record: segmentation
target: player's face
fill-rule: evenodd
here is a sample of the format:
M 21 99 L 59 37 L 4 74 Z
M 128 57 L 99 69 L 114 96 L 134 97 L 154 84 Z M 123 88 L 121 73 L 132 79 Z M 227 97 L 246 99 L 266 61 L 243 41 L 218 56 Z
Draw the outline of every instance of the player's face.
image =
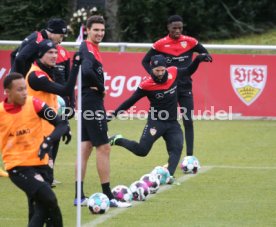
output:
M 87 28 L 88 40 L 94 43 L 95 44 L 99 44 L 102 40 L 105 34 L 105 25 L 100 23 L 93 23 L 91 27 L 92 28 Z
M 25 104 L 27 97 L 27 89 L 25 80 L 23 78 L 21 79 L 17 79 L 12 81 L 10 89 L 6 89 L 5 91 L 8 97 L 8 103 L 12 103 L 15 105 L 19 105 L 21 106 Z
M 55 45 L 58 44 L 59 44 L 63 41 L 64 37 L 64 34 L 55 34 L 51 33 L 50 37 L 49 37 L 53 42 Z
M 153 67 L 152 71 L 155 77 L 157 77 L 158 80 L 161 80 L 163 77 L 166 71 L 166 67 L 162 66 L 159 66 L 154 68 Z
M 172 23 L 168 25 L 169 36 L 173 39 L 178 39 L 181 35 L 183 31 L 183 23 L 180 21 L 175 21 L 177 22 L 172 22 Z
M 56 64 L 57 57 L 58 53 L 57 49 L 53 48 L 49 50 L 42 56 L 42 58 L 40 60 L 43 64 L 49 67 L 54 67 Z

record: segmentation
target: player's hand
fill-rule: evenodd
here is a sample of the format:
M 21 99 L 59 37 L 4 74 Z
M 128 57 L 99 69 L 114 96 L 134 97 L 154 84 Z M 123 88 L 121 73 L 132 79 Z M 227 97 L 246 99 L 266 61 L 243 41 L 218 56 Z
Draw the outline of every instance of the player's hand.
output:
M 80 53 L 79 52 L 75 52 L 74 56 L 73 57 L 73 65 L 78 66 L 81 64 L 81 60 Z
M 50 137 L 47 137 L 43 139 L 45 140 L 41 143 L 39 150 L 38 155 L 38 156 L 40 159 L 40 160 L 44 159 L 46 153 L 49 154 L 52 148 L 52 142 Z
M 64 143 L 67 144 L 71 141 L 72 136 L 71 131 L 69 124 L 68 123 L 67 130 L 63 135 L 62 137 L 62 141 L 66 142 Z
M 204 53 L 202 54 L 197 55 L 197 58 L 201 61 L 199 62 L 203 61 L 208 62 L 212 62 L 213 60 L 211 56 L 211 55 Z

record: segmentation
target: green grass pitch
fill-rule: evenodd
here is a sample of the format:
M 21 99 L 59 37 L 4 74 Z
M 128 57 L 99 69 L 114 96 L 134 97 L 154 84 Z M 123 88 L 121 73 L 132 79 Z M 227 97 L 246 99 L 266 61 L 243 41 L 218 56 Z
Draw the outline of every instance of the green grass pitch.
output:
M 98 226 L 165 226 L 201 226 L 205 227 L 224 226 L 272 226 L 276 226 L 276 157 L 275 153 L 276 147 L 276 121 L 255 121 L 195 121 L 195 155 L 199 160 L 203 168 L 208 168 L 208 171 L 203 171 L 178 185 L 173 185 L 167 190 L 159 193 L 144 202 L 140 202 L 138 206 L 126 209 L 116 214 L 117 209 L 113 208 L 103 215 L 91 215 L 86 207 L 82 207 L 82 224 L 88 224 L 85 226 L 94 226 L 99 222 Z M 167 160 L 167 154 L 164 143 L 162 139 L 155 143 L 151 152 L 146 158 L 137 157 L 123 148 L 113 146 L 111 156 L 111 187 L 121 184 L 128 185 L 150 171 L 156 166 L 165 164 Z M 64 226 L 69 227 L 76 226 L 76 209 L 73 205 L 74 191 L 74 165 L 76 158 L 76 120 L 71 120 L 73 135 L 72 142 L 68 145 L 61 144 L 55 167 L 56 179 L 63 182 L 54 189 L 57 196 L 63 214 Z M 1 204 L 0 219 L 0 227 L 26 226 L 27 220 L 27 203 L 24 193 L 12 184 L 8 178 L 0 178 L 0 200 Z M 138 140 L 146 121 L 123 121 L 115 120 L 109 123 L 109 134 L 121 133 L 127 138 Z M 99 181 L 95 166 L 95 153 L 91 154 L 84 189 L 88 196 L 101 190 Z M 189 176 L 184 176 L 178 167 L 175 176 L 182 179 Z M 185 157 L 185 147 L 181 156 Z M 114 216 L 108 217 L 111 213 Z

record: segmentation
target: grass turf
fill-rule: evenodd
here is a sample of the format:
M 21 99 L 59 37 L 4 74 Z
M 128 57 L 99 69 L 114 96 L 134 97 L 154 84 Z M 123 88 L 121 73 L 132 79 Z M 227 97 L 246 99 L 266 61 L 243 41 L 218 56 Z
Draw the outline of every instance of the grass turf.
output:
M 174 184 L 171 189 L 158 194 L 137 206 L 127 209 L 123 212 L 103 222 L 100 226 L 212 226 L 276 226 L 276 218 L 274 214 L 276 207 L 276 182 L 275 178 L 276 172 L 274 151 L 276 147 L 275 137 L 276 133 L 276 121 L 195 121 L 195 154 L 200 161 L 202 166 L 213 166 L 211 170 L 196 176 L 178 186 Z M 150 172 L 155 166 L 166 164 L 167 154 L 164 143 L 161 139 L 155 143 L 149 155 L 145 158 L 137 157 L 126 150 L 116 146 L 112 146 L 111 163 L 111 187 L 121 184 L 129 185 L 146 173 Z M 55 168 L 56 179 L 63 182 L 54 189 L 57 196 L 63 214 L 64 226 L 76 226 L 76 209 L 73 205 L 74 191 L 74 166 L 76 155 L 76 121 L 72 120 L 73 140 L 69 145 L 61 144 Z M 27 220 L 27 203 L 24 193 L 17 188 L 6 178 L 0 178 L 0 199 L 1 203 L 0 226 L 10 227 L 17 226 L 26 226 Z M 146 121 L 123 121 L 115 120 L 109 123 L 109 134 L 120 133 L 131 139 L 138 140 Z M 91 154 L 85 184 L 85 191 L 87 195 L 101 190 L 95 166 L 95 153 Z M 90 223 L 107 215 L 91 215 L 85 206 L 82 210 L 82 223 Z M 179 168 L 174 175 L 178 178 L 183 176 Z M 182 158 L 186 154 L 184 148 Z M 108 212 L 115 212 L 114 208 Z

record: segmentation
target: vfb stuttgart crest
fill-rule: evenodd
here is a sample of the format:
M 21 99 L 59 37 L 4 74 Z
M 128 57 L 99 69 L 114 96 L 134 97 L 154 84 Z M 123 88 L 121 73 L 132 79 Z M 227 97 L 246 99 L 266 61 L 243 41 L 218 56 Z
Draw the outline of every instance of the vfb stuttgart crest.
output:
M 231 83 L 234 90 L 238 97 L 248 106 L 252 104 L 261 94 L 264 89 L 266 83 L 267 75 L 267 66 L 265 65 L 231 65 L 230 67 L 230 71 Z

